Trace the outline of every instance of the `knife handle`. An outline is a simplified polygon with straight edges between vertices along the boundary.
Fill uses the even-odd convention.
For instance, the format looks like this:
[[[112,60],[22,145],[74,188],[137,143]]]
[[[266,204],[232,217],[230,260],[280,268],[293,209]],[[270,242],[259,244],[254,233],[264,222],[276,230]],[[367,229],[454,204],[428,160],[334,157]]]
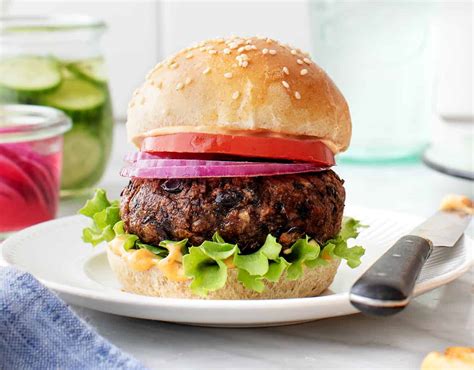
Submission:
[[[402,237],[358,279],[351,289],[350,294],[351,304],[365,314],[379,316],[385,316],[392,315],[399,312],[408,304],[414,288],[415,283],[424,264],[430,255],[433,247],[431,242],[421,237],[410,235]]]

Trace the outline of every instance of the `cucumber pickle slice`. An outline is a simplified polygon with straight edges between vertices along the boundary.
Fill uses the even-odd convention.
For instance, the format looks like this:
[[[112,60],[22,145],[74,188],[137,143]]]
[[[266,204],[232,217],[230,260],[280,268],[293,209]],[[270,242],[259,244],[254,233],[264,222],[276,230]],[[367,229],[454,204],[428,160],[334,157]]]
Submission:
[[[58,89],[42,97],[42,103],[68,112],[90,111],[100,107],[105,103],[106,96],[102,89],[87,81],[78,79],[65,79]]]
[[[102,59],[96,58],[72,63],[68,66],[71,71],[77,75],[83,78],[96,83],[102,84],[106,84],[108,79],[107,76],[104,63]]]
[[[48,57],[24,57],[16,57],[0,61],[0,85],[6,88],[23,92],[47,92],[53,90],[61,84],[61,76],[59,63],[53,59]]]
[[[83,183],[88,182],[90,178],[95,178],[96,172],[102,167],[103,156],[102,145],[98,136],[81,126],[76,126],[71,131],[66,133],[64,137],[63,166],[61,182],[61,188],[66,189],[73,188]]]

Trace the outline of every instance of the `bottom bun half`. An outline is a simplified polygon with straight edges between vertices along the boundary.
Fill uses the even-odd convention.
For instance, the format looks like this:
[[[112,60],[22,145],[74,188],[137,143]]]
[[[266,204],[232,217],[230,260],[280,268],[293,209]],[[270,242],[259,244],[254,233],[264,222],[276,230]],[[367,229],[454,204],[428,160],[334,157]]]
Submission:
[[[217,291],[209,292],[207,296],[203,297],[193,294],[189,287],[190,281],[181,282],[170,280],[155,266],[145,271],[136,271],[130,268],[125,256],[116,255],[107,245],[107,255],[110,266],[125,291],[137,294],[151,296],[173,298],[237,300],[242,299],[270,299],[299,298],[319,295],[330,286],[335,276],[340,263],[340,259],[332,259],[328,265],[314,268],[306,268],[301,279],[290,281],[283,276],[278,283],[264,281],[266,286],[264,291],[260,293],[245,288],[237,279],[237,269],[229,268],[226,285]]]

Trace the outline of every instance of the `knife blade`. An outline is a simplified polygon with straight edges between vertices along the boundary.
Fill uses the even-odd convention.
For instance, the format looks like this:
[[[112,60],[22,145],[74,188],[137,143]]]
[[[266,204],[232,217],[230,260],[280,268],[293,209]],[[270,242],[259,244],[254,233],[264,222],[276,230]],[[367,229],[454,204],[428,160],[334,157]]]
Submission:
[[[468,215],[462,212],[456,212],[438,211],[431,217],[411,231],[410,235],[416,235],[431,241],[434,247],[453,247],[462,235],[469,224],[471,219],[470,215]]]
[[[379,316],[388,316],[399,312],[407,306],[412,295],[415,284],[423,266],[430,255],[434,247],[454,247],[471,221],[471,215],[462,212],[446,211],[438,211],[428,219],[413,229],[409,234],[402,237],[359,278],[351,288],[349,297],[351,304],[365,314]]]

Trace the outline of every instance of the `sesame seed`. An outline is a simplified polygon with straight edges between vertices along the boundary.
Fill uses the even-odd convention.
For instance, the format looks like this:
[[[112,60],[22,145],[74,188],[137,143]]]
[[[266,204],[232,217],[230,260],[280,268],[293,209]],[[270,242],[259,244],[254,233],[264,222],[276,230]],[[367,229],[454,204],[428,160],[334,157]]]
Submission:
[[[285,65],[282,70],[284,74],[289,75],[289,71],[287,67]]]
[[[232,95],[232,99],[235,100],[239,98],[240,94],[240,93],[239,91],[235,91]]]
[[[252,45],[247,45],[243,48],[247,51],[253,50],[252,49]]]
[[[176,90],[181,90],[184,86],[182,82],[179,82],[176,86]]]
[[[276,55],[277,52],[275,51],[277,50],[271,49],[269,50],[269,54],[274,55]]]
[[[191,53],[189,53],[184,57],[187,59],[189,59],[193,57],[193,53],[189,52]]]
[[[308,71],[307,69],[303,69],[300,71],[300,75],[304,76],[305,75],[309,72]]]
[[[133,96],[137,96],[139,93],[139,89],[136,89],[135,91],[134,89]]]
[[[199,50],[203,52],[206,51],[206,47],[200,47]]]
[[[270,51],[266,48],[264,48],[262,51],[263,54],[266,54]]]
[[[231,53],[231,49],[227,48],[225,48],[224,50],[223,48],[223,53],[227,55]]]
[[[145,102],[146,101],[145,96],[141,96],[140,103],[140,105],[143,105]]]
[[[297,59],[297,63],[301,65],[303,64],[303,61],[301,59]]]
[[[186,77],[185,84],[185,85],[189,85],[192,81],[192,79],[188,77],[187,79]]]
[[[286,254],[287,255],[291,253],[292,252],[290,248],[287,248],[283,250],[283,254]]]
[[[168,68],[175,69],[179,66],[178,63],[174,62],[168,66],[170,67]]]
[[[310,65],[311,64],[311,60],[309,58],[305,57],[303,60],[306,64]]]
[[[297,90],[294,94],[295,98],[299,100],[301,99],[301,95]]]
[[[252,41],[253,40],[250,39],[246,40],[245,44],[246,43],[248,45],[252,43]]]
[[[297,54],[296,50],[293,49],[289,52],[293,55],[296,55]]]
[[[155,81],[153,80],[150,81],[150,86],[154,86],[155,85]]]
[[[201,73],[206,74],[208,74],[209,73],[211,69],[208,67]]]
[[[229,48],[232,49],[236,49],[238,46],[238,44],[234,42],[232,42],[228,44]]]
[[[248,64],[248,58],[247,54],[241,54],[237,56],[236,59],[238,62],[239,66],[244,67],[246,67]]]
[[[239,47],[238,49],[238,53],[242,53],[245,49],[244,47]]]
[[[257,47],[255,45],[251,45],[250,49],[253,50],[257,50]]]
[[[211,50],[208,50],[208,53],[212,55],[217,53],[217,51],[213,49],[209,49]]]
[[[158,89],[161,89],[163,85],[162,81],[159,81],[156,86],[157,86]]]
[[[228,72],[224,74],[224,77],[229,79],[232,78],[233,75],[232,72]]]
[[[271,38],[267,38],[266,41],[268,43],[272,43],[273,41]]]
[[[282,81],[282,85],[286,88],[288,89],[290,87],[288,82],[286,81]]]

